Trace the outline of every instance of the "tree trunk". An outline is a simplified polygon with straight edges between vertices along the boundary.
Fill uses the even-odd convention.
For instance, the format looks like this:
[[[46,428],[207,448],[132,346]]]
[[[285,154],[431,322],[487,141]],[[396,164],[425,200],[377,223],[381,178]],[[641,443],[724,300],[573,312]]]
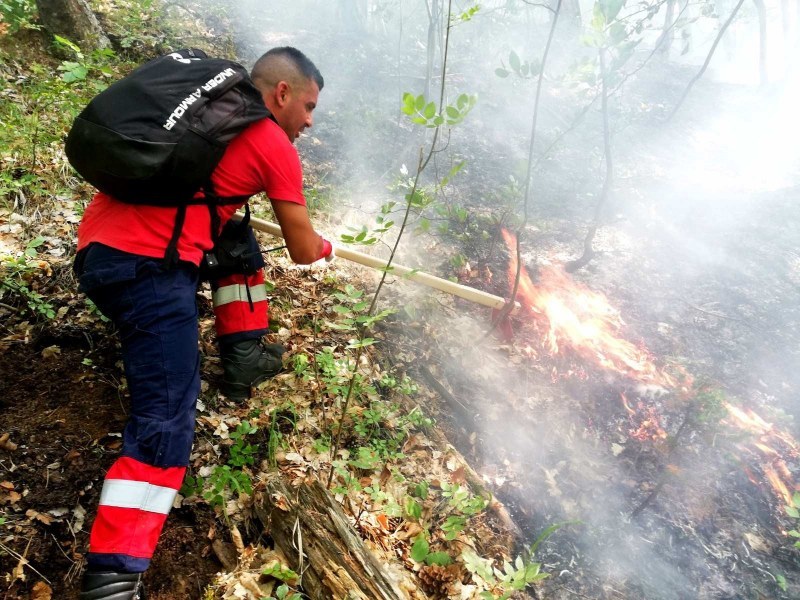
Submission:
[[[600,226],[603,209],[610,194],[614,175],[608,100],[608,73],[606,65],[605,49],[601,48],[599,52],[599,59],[601,82],[601,106],[603,125],[603,139],[605,170],[605,176],[600,196],[595,206],[593,218],[584,240],[584,249],[581,257],[565,264],[566,272],[574,272],[589,263],[595,255],[593,248],[593,241]]]
[[[356,534],[341,507],[319,481],[303,484],[297,488],[287,486],[276,473],[266,483],[265,502],[256,505],[256,512],[269,534],[290,562],[291,568],[302,575],[302,588],[312,600],[397,600],[409,598],[386,574],[380,563]]]
[[[425,85],[424,94],[426,99],[430,99],[433,78],[435,57],[436,53],[440,17],[441,13],[439,0],[426,0],[426,6],[428,10],[428,21],[427,44]]]
[[[760,83],[763,85],[768,83],[767,60],[767,21],[766,8],[764,0],[753,0],[757,9],[759,24],[759,65]]]
[[[366,9],[362,0],[338,0],[339,16],[343,31],[355,35],[363,35],[365,32],[365,25]]]
[[[676,0],[668,0],[666,13],[661,35],[656,43],[656,47],[658,47],[660,52],[665,56],[669,56],[670,51],[673,39],[674,39],[674,28]]]
[[[55,35],[67,38],[76,43],[82,48],[91,49],[106,48],[110,47],[110,42],[86,0],[36,0],[39,18],[46,30]]]

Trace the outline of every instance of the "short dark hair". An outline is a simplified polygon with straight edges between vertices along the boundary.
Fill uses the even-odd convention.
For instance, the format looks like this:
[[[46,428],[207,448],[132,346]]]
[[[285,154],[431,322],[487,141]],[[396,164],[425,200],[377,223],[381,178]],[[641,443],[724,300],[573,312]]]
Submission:
[[[299,50],[293,47],[287,46],[271,49],[258,59],[252,69],[251,77],[257,86],[263,85],[268,88],[275,86],[280,80],[285,80],[296,84],[298,79],[311,80],[315,81],[320,91],[324,86],[324,80],[319,70],[309,58]]]

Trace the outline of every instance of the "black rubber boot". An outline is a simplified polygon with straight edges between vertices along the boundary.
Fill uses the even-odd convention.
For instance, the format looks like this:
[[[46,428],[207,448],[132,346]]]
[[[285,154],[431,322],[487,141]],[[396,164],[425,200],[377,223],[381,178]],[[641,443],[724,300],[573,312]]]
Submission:
[[[236,401],[243,401],[250,397],[252,387],[279,373],[283,369],[282,356],[286,350],[284,346],[277,344],[266,344],[261,340],[256,339],[221,345],[220,352],[224,371],[223,380],[220,390],[226,397]]]
[[[93,572],[85,572],[79,597],[80,600],[147,600],[142,581],[142,573]]]

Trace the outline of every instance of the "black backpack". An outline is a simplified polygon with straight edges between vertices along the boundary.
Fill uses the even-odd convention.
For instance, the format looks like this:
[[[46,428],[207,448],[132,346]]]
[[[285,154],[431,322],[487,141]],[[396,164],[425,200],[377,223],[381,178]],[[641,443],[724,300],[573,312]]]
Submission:
[[[174,52],[149,61],[93,98],[75,120],[66,141],[66,155],[76,171],[97,188],[121,201],[138,204],[179,207],[174,230],[165,258],[165,264],[174,264],[178,258],[176,248],[185,217],[186,205],[199,203],[208,204],[212,217],[212,237],[216,239],[218,220],[214,206],[221,204],[237,204],[246,201],[247,197],[221,198],[215,195],[210,183],[211,174],[222,157],[229,142],[250,124],[270,116],[258,91],[241,65],[225,59],[210,58],[198,48]],[[202,188],[205,199],[195,200],[194,196]]]

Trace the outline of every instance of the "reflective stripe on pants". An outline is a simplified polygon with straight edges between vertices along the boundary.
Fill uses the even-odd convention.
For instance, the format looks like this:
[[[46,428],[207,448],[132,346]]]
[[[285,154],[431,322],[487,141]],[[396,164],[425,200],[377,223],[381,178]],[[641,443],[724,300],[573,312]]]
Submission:
[[[239,341],[246,339],[256,339],[266,334],[268,330],[268,305],[264,275],[262,269],[249,276],[237,274],[217,280],[213,288],[212,296],[214,307],[216,331],[218,340],[222,342]]]
[[[128,457],[120,457],[106,475],[97,515],[92,528],[88,561],[93,569],[106,569],[118,572],[141,572],[146,570],[157,544],[159,536],[186,471],[186,467],[175,467],[163,468],[150,466]]]

